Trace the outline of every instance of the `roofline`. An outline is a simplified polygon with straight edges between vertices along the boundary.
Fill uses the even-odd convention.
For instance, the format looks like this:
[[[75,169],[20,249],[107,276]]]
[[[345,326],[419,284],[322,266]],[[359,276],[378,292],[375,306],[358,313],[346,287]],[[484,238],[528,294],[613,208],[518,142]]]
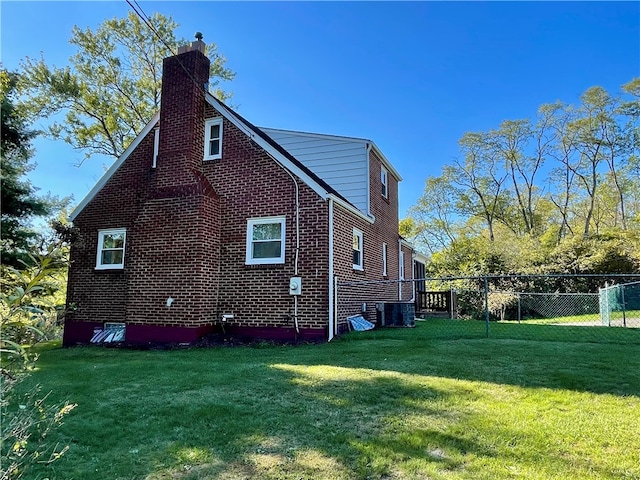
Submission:
[[[238,128],[246,134],[263,149],[277,162],[290,171],[304,182],[322,198],[326,200],[329,195],[341,205],[368,221],[376,220],[374,217],[365,215],[327,183],[315,174],[267,134],[252,124],[212,95],[205,91],[205,99],[225,117]],[[138,146],[141,142],[157,124],[160,118],[159,110],[122,154],[114,162],[72,212],[69,217],[72,222],[93,199],[104,186],[110,178]],[[322,138],[323,134],[312,134]]]
[[[325,134],[308,132],[286,129],[282,129],[267,127],[261,127],[265,130],[270,130],[287,133],[292,133],[309,137],[347,141],[356,141],[365,144],[366,146],[371,145],[377,155],[382,161],[386,168],[390,172],[400,181],[402,181],[402,177],[400,174],[373,141],[365,138],[343,136],[330,134]]]
[[[328,194],[328,198],[334,201],[338,205],[344,208],[351,213],[355,214],[355,215],[371,224],[375,223],[376,217],[372,214],[368,215],[364,213],[356,207],[351,204],[343,199],[332,194]]]
[[[76,207],[68,217],[72,222],[82,211],[105,185],[109,179],[148,134],[155,126],[158,123],[160,116],[159,110],[146,125],[143,129],[127,148],[114,162],[107,170],[84,198]]]
[[[351,206],[350,202],[341,195],[333,188],[292,155],[283,147],[264,132],[219,100],[207,92],[205,95],[206,100],[233,124],[247,135],[276,161],[306,183],[312,189],[322,198],[326,200],[330,194]]]

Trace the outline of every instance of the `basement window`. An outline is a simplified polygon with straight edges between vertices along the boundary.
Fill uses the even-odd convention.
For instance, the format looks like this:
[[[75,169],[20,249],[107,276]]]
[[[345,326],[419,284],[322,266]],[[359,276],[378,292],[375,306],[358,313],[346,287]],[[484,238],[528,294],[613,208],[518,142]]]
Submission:
[[[222,142],[223,118],[213,118],[215,119],[210,119],[205,122],[205,134],[204,157],[204,161],[220,159],[222,156]]]
[[[96,265],[96,269],[124,269],[124,259],[126,235],[126,229],[119,229],[100,230],[98,233],[98,243]]]
[[[285,240],[285,217],[265,217],[261,218],[248,219],[247,224],[246,251],[246,265],[272,264],[284,264]]]
[[[125,323],[111,322],[106,322],[103,329],[96,328],[90,341],[97,344],[104,343],[121,342],[125,340],[126,327]]]

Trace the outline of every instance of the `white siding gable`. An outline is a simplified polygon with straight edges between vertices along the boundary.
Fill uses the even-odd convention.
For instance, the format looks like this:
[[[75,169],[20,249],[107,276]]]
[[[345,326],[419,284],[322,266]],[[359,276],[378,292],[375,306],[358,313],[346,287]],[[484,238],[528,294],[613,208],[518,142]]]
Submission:
[[[368,153],[369,141],[361,139],[264,128],[260,128],[262,130],[320,178],[326,182],[363,213],[369,215],[369,168]]]

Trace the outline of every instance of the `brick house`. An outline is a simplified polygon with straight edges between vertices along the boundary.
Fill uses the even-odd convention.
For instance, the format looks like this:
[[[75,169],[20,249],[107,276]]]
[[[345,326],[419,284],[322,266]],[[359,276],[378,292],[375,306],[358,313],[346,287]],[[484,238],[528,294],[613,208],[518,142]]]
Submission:
[[[71,248],[64,344],[88,343],[100,330],[128,343],[187,343],[214,331],[264,338],[330,339],[346,329],[346,313],[336,309],[335,279],[370,280],[399,279],[403,272],[412,273],[412,247],[398,235],[398,183],[401,177],[372,141],[256,127],[205,91],[210,63],[204,52],[204,44],[199,40],[164,61],[161,109],[70,216],[78,235]],[[411,299],[410,287],[397,287],[379,300]]]

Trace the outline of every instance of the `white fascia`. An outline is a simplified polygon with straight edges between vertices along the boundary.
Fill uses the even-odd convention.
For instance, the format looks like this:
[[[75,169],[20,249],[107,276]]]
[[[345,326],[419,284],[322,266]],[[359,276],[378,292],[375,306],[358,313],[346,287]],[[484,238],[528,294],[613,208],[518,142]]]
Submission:
[[[341,141],[354,141],[361,142],[366,145],[371,145],[376,153],[380,158],[387,169],[401,182],[402,178],[397,170],[393,166],[373,141],[364,138],[327,134],[300,131],[294,130],[266,127],[262,130],[270,130],[307,136],[312,138],[331,139]]]
[[[415,248],[413,244],[402,238],[400,238],[400,242],[401,246],[404,246],[412,250],[415,250]]]
[[[111,166],[98,181],[90,191],[78,205],[69,216],[69,220],[73,221],[104,186],[111,177],[137,147],[158,122],[160,117],[160,112],[158,111],[135,139],[131,143],[125,151]]]
[[[332,199],[334,202],[360,218],[371,224],[373,224],[376,220],[375,216],[371,214],[369,215],[364,214],[363,212],[334,194],[327,194],[327,198]]]
[[[381,160],[383,164],[387,169],[387,170],[395,176],[400,183],[403,179],[399,173],[389,161],[386,157],[373,141],[369,141],[369,143]]]

